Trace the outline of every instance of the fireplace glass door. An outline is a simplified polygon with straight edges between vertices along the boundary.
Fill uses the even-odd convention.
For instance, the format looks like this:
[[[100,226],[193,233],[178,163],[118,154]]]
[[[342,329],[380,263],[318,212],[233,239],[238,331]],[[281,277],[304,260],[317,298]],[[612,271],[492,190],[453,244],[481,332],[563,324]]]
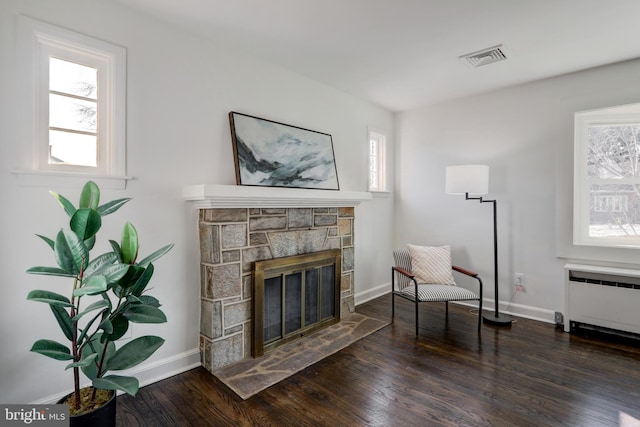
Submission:
[[[339,300],[341,256],[340,250],[336,250],[281,259],[256,262],[254,268],[254,348],[252,353],[257,356],[283,343],[339,321]]]

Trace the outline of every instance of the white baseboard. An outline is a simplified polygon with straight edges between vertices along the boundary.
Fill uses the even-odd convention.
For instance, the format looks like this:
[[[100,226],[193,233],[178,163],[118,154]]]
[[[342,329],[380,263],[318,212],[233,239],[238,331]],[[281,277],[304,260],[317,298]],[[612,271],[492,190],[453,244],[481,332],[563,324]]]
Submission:
[[[199,349],[196,348],[179,354],[156,361],[141,365],[126,371],[118,372],[118,374],[134,376],[138,379],[141,387],[154,383],[197,367],[201,366]],[[73,391],[71,388],[63,392],[43,398],[31,403],[33,404],[52,404]],[[84,386],[90,385],[90,381],[81,385]],[[122,395],[122,392],[117,393]]]
[[[509,314],[514,316],[521,317],[548,323],[555,323],[555,312],[551,310],[520,304],[508,303],[500,300],[499,309],[500,313]],[[391,284],[387,283],[365,291],[355,294],[355,302],[356,306],[386,294],[390,293]],[[494,300],[485,298],[483,301],[483,310],[487,311],[495,309]],[[477,304],[470,302],[455,302],[458,304],[477,308]]]
[[[356,292],[354,298],[356,306],[360,304],[364,303],[379,297],[388,293],[390,293],[391,287],[391,283],[380,285],[372,289],[367,290],[362,292]]]

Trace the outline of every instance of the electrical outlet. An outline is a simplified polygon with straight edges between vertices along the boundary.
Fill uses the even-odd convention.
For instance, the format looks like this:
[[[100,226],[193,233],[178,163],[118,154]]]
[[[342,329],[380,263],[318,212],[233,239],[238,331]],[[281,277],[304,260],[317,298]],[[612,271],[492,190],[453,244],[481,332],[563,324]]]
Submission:
[[[514,281],[515,291],[520,292],[524,293],[525,292],[524,279],[524,274],[520,273],[515,273]]]

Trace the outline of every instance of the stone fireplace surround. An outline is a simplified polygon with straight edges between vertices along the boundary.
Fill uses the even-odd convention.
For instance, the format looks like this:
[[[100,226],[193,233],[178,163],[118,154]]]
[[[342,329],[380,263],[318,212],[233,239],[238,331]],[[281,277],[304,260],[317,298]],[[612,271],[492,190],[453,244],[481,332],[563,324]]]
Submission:
[[[209,372],[251,357],[251,263],[255,261],[338,248],[342,251],[341,317],[354,311],[354,233],[355,207],[362,201],[371,199],[371,193],[356,192],[217,185],[196,185],[183,188],[183,197],[199,208],[198,223],[200,245],[201,301],[200,340],[201,363]]]

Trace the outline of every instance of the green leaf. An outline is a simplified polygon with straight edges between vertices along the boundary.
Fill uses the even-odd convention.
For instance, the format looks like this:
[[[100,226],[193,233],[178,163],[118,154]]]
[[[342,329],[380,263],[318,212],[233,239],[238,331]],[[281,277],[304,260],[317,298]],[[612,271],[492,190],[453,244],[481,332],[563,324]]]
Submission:
[[[42,302],[52,305],[55,305],[65,307],[73,307],[73,305],[68,298],[64,296],[57,293],[45,290],[33,290],[28,293],[27,300]]]
[[[79,208],[87,208],[95,210],[99,206],[100,192],[99,188],[96,183],[92,181],[88,181],[84,186],[81,193],[79,204]]]
[[[83,286],[74,290],[74,296],[95,295],[107,291],[107,280],[105,276],[100,275],[96,275],[88,279]]]
[[[117,242],[113,240],[109,240],[109,242],[111,245],[113,249],[114,254],[116,255],[119,262],[122,263],[122,255],[120,246]]]
[[[85,270],[84,275],[85,278],[94,274],[102,274],[102,270],[107,266],[111,265],[117,260],[117,256],[112,252],[108,252],[95,257],[94,257]]]
[[[106,339],[111,340],[110,336],[113,332],[113,322],[107,317],[100,323],[99,328],[99,329],[103,330],[103,334],[104,334],[108,335]]]
[[[96,241],[96,235],[94,235],[89,238],[84,240],[84,243],[87,248],[89,251],[93,249],[94,246]]]
[[[107,281],[110,285],[119,281],[126,275],[129,270],[131,266],[127,264],[113,264],[115,265],[108,266],[103,269],[102,273],[107,279]]]
[[[173,248],[174,244],[169,244],[157,250],[139,262],[138,265],[144,267],[161,257]]]
[[[155,307],[146,305],[132,304],[124,311],[123,315],[130,321],[136,323],[163,323],[167,321],[165,314],[159,309]]]
[[[61,195],[55,192],[51,191],[50,192],[50,193],[59,203],[64,209],[65,211],[68,215],[70,217],[74,214],[76,209],[71,202]]]
[[[137,365],[145,360],[149,357],[163,344],[165,340],[156,336],[144,336],[135,339],[129,342],[116,351],[116,353],[109,359],[108,368],[110,370],[121,370],[128,369]]]
[[[137,257],[139,245],[138,244],[138,237],[137,232],[135,228],[131,223],[127,222],[123,228],[121,242],[122,262],[128,264],[134,264]]]
[[[152,296],[148,295],[141,295],[139,298],[142,303],[146,305],[152,306],[157,308],[161,306],[161,305],[158,299]]]
[[[69,341],[73,341],[73,334],[74,330],[71,318],[69,314],[66,309],[58,305],[50,305],[51,310],[65,336]]]
[[[36,236],[37,236],[47,243],[51,248],[53,251],[55,242],[51,239],[45,236],[36,234]]]
[[[102,216],[108,215],[118,210],[122,206],[126,203],[132,199],[128,198],[120,198],[122,199],[117,199],[109,202],[102,205],[97,208],[98,213]]]
[[[77,276],[77,275],[61,269],[56,267],[51,267],[38,266],[30,268],[25,271],[30,274],[45,275],[57,276],[64,277],[69,277],[73,278]]]
[[[75,316],[72,320],[75,321],[79,320],[81,318],[87,314],[93,311],[98,310],[103,311],[109,307],[109,302],[103,299],[90,304],[85,310]]]
[[[98,333],[91,340],[82,347],[82,352],[83,356],[94,353],[98,354],[98,358],[102,354],[105,344],[106,343],[101,342],[102,334]],[[97,365],[95,363],[81,368],[83,372],[88,378],[92,380],[96,378],[98,373]],[[105,361],[108,361],[111,356],[115,353],[116,348],[113,342],[109,341],[107,344],[107,349],[105,357]]]
[[[79,208],[74,214],[71,219],[70,224],[71,228],[81,240],[92,239],[99,230],[102,224],[101,217],[96,210],[85,208]]]
[[[41,339],[35,342],[32,347],[30,351],[32,351],[46,356],[58,360],[72,360],[73,357],[69,348],[64,345],[52,340]]]
[[[101,378],[97,378],[92,381],[94,389],[95,388],[110,390],[121,390],[134,397],[139,389],[139,384],[138,380],[134,377],[121,376],[115,375],[109,375]]]
[[[83,356],[81,360],[70,364],[65,367],[65,370],[75,367],[84,367],[88,366],[94,362],[98,356],[96,353],[90,353],[86,355],[84,353]]]
[[[154,272],[154,268],[153,264],[149,264],[135,283],[135,284],[132,290],[132,294],[136,296],[140,296],[142,294],[150,280]]]
[[[58,266],[65,271],[78,275],[88,262],[89,255],[86,247],[82,241],[73,231],[69,230],[63,229],[57,235],[54,249]]]
[[[113,331],[106,336],[108,340],[113,341],[117,340],[121,338],[125,335],[127,331],[129,326],[129,320],[122,315],[116,315],[111,321]]]

